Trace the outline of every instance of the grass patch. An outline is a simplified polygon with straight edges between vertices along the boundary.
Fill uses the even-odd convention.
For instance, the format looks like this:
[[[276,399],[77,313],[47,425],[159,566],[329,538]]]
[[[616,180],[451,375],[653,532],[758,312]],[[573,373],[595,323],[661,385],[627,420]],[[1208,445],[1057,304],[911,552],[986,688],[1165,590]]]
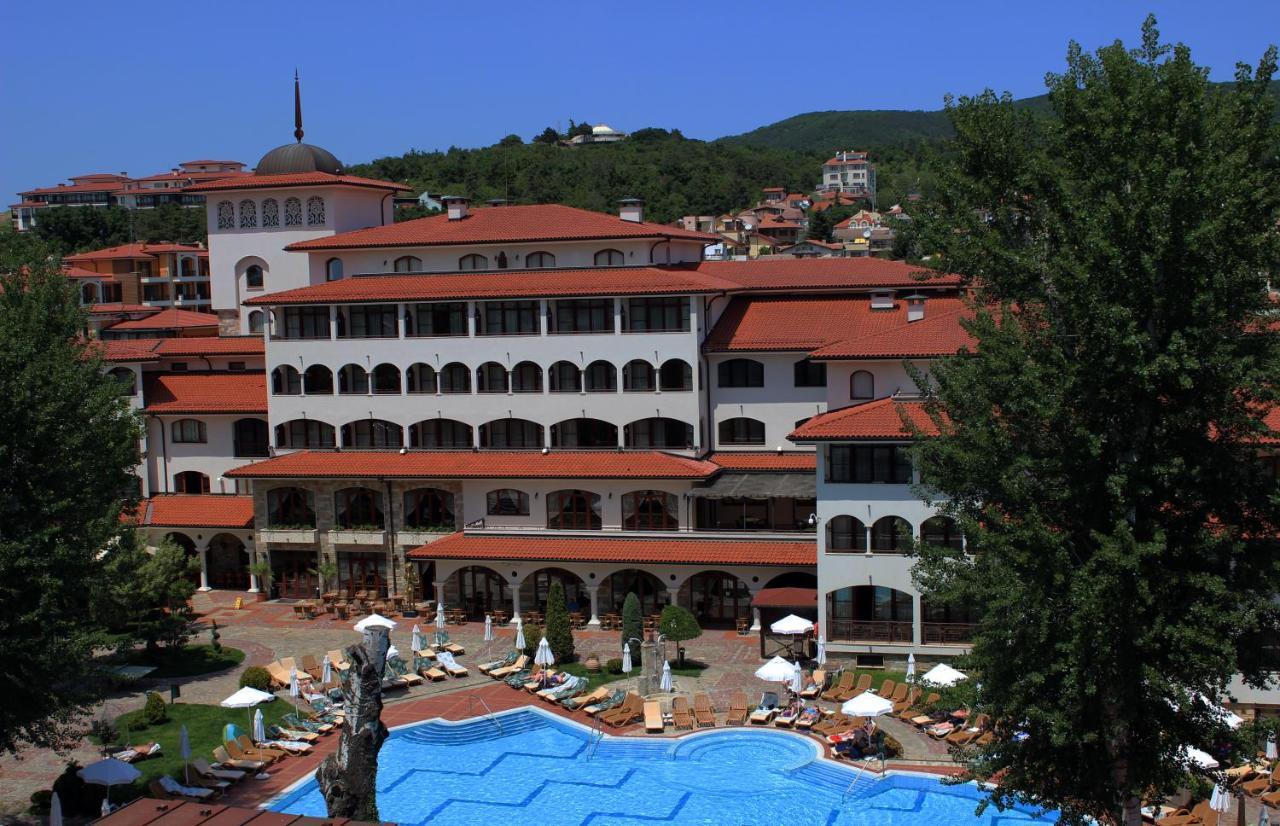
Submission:
[[[641,672],[638,665],[630,674],[611,674],[603,669],[596,673],[588,673],[581,661],[562,665],[557,665],[556,668],[570,674],[588,679],[588,691],[594,690],[600,686],[630,678],[639,676]],[[673,677],[697,677],[707,666],[703,663],[687,658],[683,666],[672,665],[672,671]]]
[[[184,765],[179,744],[182,725],[187,727],[192,757],[214,762],[212,749],[221,744],[224,724],[233,723],[241,733],[250,733],[250,710],[225,708],[215,705],[177,703],[166,706],[167,722],[153,726],[146,725],[140,709],[120,715],[114,722],[119,733],[118,744],[138,744],[154,741],[161,744],[161,754],[133,764],[143,775],[130,786],[112,786],[111,800],[117,803],[144,795],[149,782],[167,774],[181,780]],[[261,706],[266,726],[279,722],[293,710],[292,702],[278,699]]]
[[[225,646],[215,652],[208,644],[185,645],[180,649],[162,648],[154,652],[139,648],[124,652],[114,660],[115,664],[152,667],[156,669],[148,675],[148,679],[161,679],[191,677],[221,671],[238,665],[243,662],[245,655],[241,649]]]

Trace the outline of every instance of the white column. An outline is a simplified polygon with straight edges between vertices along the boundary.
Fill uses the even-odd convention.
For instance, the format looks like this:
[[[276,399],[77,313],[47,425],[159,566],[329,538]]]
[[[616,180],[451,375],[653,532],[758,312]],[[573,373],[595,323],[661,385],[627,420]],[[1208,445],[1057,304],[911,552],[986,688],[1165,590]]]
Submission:
[[[922,600],[920,594],[912,594],[913,621],[913,647],[918,647],[922,645]]]
[[[250,572],[249,586],[248,593],[258,593],[260,589],[257,576],[253,573],[251,567]],[[250,566],[254,565],[258,561],[259,557],[256,551],[250,551]]]
[[[444,594],[445,582],[441,581],[435,581],[433,584],[435,592],[437,611],[444,600]]]
[[[513,624],[520,619],[520,588],[518,583],[512,583],[511,586],[512,611],[511,622]]]
[[[587,624],[590,627],[599,628],[601,624],[598,615],[598,607],[599,585],[588,588],[590,600],[590,618]]]
[[[207,544],[197,548],[200,558],[200,563],[201,567],[200,574],[200,585],[198,590],[203,591],[207,591],[211,590],[208,581],[208,545]]]
[[[864,552],[870,554],[872,549],[872,526],[868,524],[864,526],[865,533],[864,548]]]
[[[759,632],[761,629],[761,618],[760,609],[753,605],[752,608],[752,624],[749,630],[753,632]]]

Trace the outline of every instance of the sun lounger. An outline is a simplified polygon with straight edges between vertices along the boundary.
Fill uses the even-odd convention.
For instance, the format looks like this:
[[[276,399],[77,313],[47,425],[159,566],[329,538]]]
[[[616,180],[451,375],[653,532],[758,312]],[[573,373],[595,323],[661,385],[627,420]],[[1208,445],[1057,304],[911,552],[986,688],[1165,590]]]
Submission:
[[[896,686],[895,680],[890,679],[885,679],[877,692],[877,695],[883,698],[890,698],[894,691]]]
[[[957,746],[966,746],[977,740],[982,733],[982,729],[976,726],[973,726],[961,729],[955,729],[943,738],[947,743]]]
[[[825,683],[826,674],[825,670],[818,669],[812,672],[807,683],[801,691],[799,696],[806,699],[815,699],[820,695]]]
[[[672,698],[671,708],[674,725],[678,729],[692,729],[694,726],[694,721],[688,698],[682,695]]]
[[[607,698],[602,701],[592,703],[581,707],[581,710],[588,715],[598,717],[603,714],[615,709],[621,705],[626,698],[626,692],[620,690],[616,690],[609,694]]]
[[[725,722],[726,726],[733,725],[745,725],[748,715],[748,702],[745,693],[740,690],[734,693],[731,699],[730,707]]]
[[[234,760],[257,761],[267,764],[273,763],[281,756],[274,753],[262,752],[256,749],[248,750],[244,749],[237,741],[230,740],[224,742],[223,748]]]
[[[251,772],[260,771],[268,765],[268,761],[243,758],[232,758],[224,746],[218,746],[213,749],[212,753],[217,763],[221,766]]]
[[[160,744],[156,742],[149,742],[147,743],[135,745],[110,754],[112,758],[128,763],[137,762],[160,754],[162,750]]]
[[[563,698],[559,701],[562,706],[571,710],[577,710],[581,708],[602,702],[609,698],[611,691],[607,686],[602,686],[590,692],[572,697]]]
[[[314,655],[309,654],[303,656],[301,660],[300,675],[304,670],[314,681],[319,681],[323,675],[322,666]]]
[[[409,686],[413,686],[423,684],[424,678],[409,670],[407,664],[397,656],[388,659],[386,663],[386,668],[390,670],[397,678]]]
[[[437,663],[442,668],[451,676],[460,678],[469,676],[469,670],[459,664],[454,660],[452,652],[446,650],[437,652]]]
[[[643,711],[644,725],[647,732],[662,732],[665,728],[661,707],[658,701],[645,701],[643,704]]]
[[[502,659],[484,663],[478,665],[477,668],[480,673],[488,675],[492,670],[513,664],[519,656],[518,652],[513,650],[504,657]]]
[[[283,728],[277,725],[272,725],[267,727],[266,732],[273,740],[282,740],[312,743],[320,739],[320,735],[309,731]]]
[[[563,683],[535,693],[537,697],[550,702],[556,702],[560,699],[574,695],[580,692],[587,682],[585,679],[570,675]]]
[[[281,750],[290,754],[307,754],[312,748],[311,744],[289,740],[270,739],[259,743],[260,747]]]
[[[923,693],[922,690],[916,687],[911,687],[909,691],[904,691],[904,697],[894,701],[894,707],[891,713],[897,715],[913,707]],[[906,688],[904,683],[899,690]]]
[[[807,706],[803,711],[799,717],[795,722],[794,727],[801,730],[810,730],[815,724],[821,720],[822,713],[819,708],[812,706]]]
[[[273,661],[264,666],[270,676],[274,687],[281,688],[288,688],[290,684],[290,674],[288,669],[283,667],[279,661]]]
[[[211,767],[209,763],[203,759],[199,758],[194,758],[189,765],[199,774],[203,776],[215,779],[234,782],[244,778],[247,772],[241,770],[224,768],[218,769]]]
[[[1161,826],[1215,826],[1218,822],[1218,813],[1212,810],[1208,800],[1197,803],[1188,813],[1168,815],[1158,821]]]
[[[779,713],[778,704],[778,695],[774,692],[764,692],[756,709],[751,712],[749,720],[752,724],[763,725],[767,724]]]
[[[918,698],[914,705],[899,712],[895,715],[898,719],[908,722],[914,723],[916,718],[922,716],[922,708],[926,708],[939,701],[941,696],[937,693],[931,693],[926,696],[922,703]]]
[[[277,760],[289,755],[292,750],[276,747],[269,747],[257,745],[250,739],[248,735],[240,734],[234,742],[240,747],[242,752],[248,755],[252,755],[254,753],[274,756]]]
[[[891,695],[883,695],[891,702],[895,704],[895,707],[906,700],[908,696],[910,687],[905,682],[897,685],[895,689]]]
[[[316,720],[306,719],[297,714],[291,712],[285,714],[283,718],[285,724],[294,729],[299,729],[310,733],[319,734],[326,734],[335,728],[334,724],[321,722]]]
[[[525,670],[529,662],[528,655],[520,654],[512,664],[492,669],[487,673],[491,678],[498,679],[503,679],[521,671]]]
[[[784,727],[788,728],[792,727],[801,714],[803,708],[798,706],[789,706],[788,708],[781,710],[773,722],[776,727]]]
[[[844,721],[828,730],[825,735],[829,738],[841,736],[850,732],[856,729],[865,727],[867,723],[867,718],[863,717],[846,717]]]
[[[196,801],[204,801],[216,796],[217,792],[212,789],[200,787],[182,785],[168,775],[163,775],[149,785],[149,789],[154,793],[158,790],[162,797],[167,796],[178,799],[186,799]]]
[[[842,699],[844,694],[852,691],[855,677],[853,672],[847,671],[842,673],[838,682],[825,691],[823,695],[827,699],[838,701]]]
[[[703,693],[696,693],[693,699],[693,711],[698,727],[714,727],[716,724],[714,709],[707,694]]]
[[[624,699],[621,705],[615,709],[605,712],[598,716],[601,721],[613,727],[619,727],[633,723],[641,719],[644,712],[642,699],[637,694],[629,693]]]
[[[456,656],[465,654],[465,648],[462,646],[450,641],[447,631],[436,631],[434,648],[445,651]]]
[[[848,722],[852,718],[840,711],[836,711],[830,717],[813,724],[811,728],[814,733],[825,735],[835,730]]]
[[[447,679],[446,673],[434,663],[434,655],[430,658],[425,657],[423,651],[414,651],[414,666],[416,673],[429,680],[434,681],[439,681]]]
[[[332,650],[327,652],[326,656],[334,669],[344,670],[350,667],[350,663],[346,659],[344,653],[340,650]]]
[[[1280,787],[1280,762],[1277,762],[1275,768],[1268,774],[1240,784],[1238,788],[1251,797],[1260,797],[1273,791],[1276,787]]]
[[[1263,794],[1259,796],[1259,800],[1265,804],[1272,807],[1280,808],[1280,787],[1277,787],[1275,791]]]

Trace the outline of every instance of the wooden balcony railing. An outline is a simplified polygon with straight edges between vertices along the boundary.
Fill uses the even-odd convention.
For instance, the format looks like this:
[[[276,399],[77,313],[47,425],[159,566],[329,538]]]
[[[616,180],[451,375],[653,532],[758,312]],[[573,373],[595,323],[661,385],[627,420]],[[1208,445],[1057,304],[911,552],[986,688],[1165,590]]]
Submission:
[[[922,642],[926,645],[966,645],[972,642],[973,634],[976,626],[971,623],[933,623],[927,622],[922,624]]]
[[[892,643],[911,643],[913,639],[913,623],[898,621],[866,621],[834,619],[827,621],[832,641],[846,641]]]

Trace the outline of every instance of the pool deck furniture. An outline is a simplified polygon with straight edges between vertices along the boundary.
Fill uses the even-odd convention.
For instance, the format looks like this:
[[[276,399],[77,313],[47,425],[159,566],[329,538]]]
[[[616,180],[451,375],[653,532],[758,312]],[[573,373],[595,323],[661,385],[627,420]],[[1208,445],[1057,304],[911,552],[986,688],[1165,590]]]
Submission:
[[[778,696],[775,692],[767,691],[762,694],[760,702],[749,716],[749,722],[755,725],[767,725],[779,713],[778,704]]]
[[[801,691],[799,697],[806,699],[815,699],[820,695],[825,684],[826,674],[825,670],[821,669],[812,671],[808,682]]]
[[[631,724],[641,719],[644,713],[644,702],[637,694],[629,693],[621,705],[616,709],[606,712],[597,718],[603,722],[613,727],[619,727]]]
[[[824,699],[835,701],[840,701],[844,699],[844,695],[853,690],[855,676],[853,672],[849,671],[845,671],[841,675],[838,682],[825,691],[823,695]]]
[[[732,695],[730,707],[725,722],[725,726],[740,726],[746,724],[748,715],[748,701],[744,691],[738,690]]]
[[[216,762],[222,766],[252,772],[257,772],[265,768],[269,761],[232,757],[225,747],[217,746],[211,751]]]
[[[694,721],[688,698],[682,695],[673,698],[671,704],[671,711],[674,724],[677,729],[692,729],[694,726]]]
[[[524,670],[528,666],[529,659],[528,655],[520,654],[512,665],[498,667],[487,672],[492,679],[501,679]]]
[[[1268,775],[1258,777],[1240,784],[1239,788],[1246,794],[1252,797],[1260,798],[1273,792],[1280,790],[1280,760]]]
[[[645,701],[643,704],[643,712],[644,724],[646,732],[657,733],[662,733],[665,729],[665,725],[659,701]]]
[[[895,690],[896,684],[894,680],[885,678],[876,694],[883,698],[889,698]]]
[[[714,727],[716,724],[715,711],[707,694],[699,692],[694,695],[693,702],[693,711],[696,722],[699,727]]]

